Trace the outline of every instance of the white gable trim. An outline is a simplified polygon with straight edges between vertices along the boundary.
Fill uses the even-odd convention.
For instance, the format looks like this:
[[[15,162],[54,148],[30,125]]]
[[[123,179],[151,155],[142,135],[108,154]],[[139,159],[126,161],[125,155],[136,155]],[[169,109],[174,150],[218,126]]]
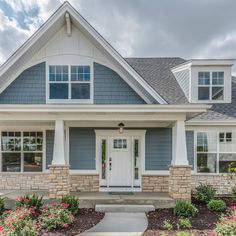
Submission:
[[[83,30],[85,32],[101,47],[100,49],[105,51],[108,55],[112,57],[116,63],[120,66],[144,88],[148,94],[152,96],[158,103],[163,104],[168,104],[147,82],[133,69],[115,49],[94,29],[68,2],[65,2],[39,29],[0,67],[0,77],[9,70],[10,70],[13,65],[19,60],[20,60],[22,56],[26,54],[29,49],[34,46],[41,37],[51,28],[52,28],[55,23],[60,20],[65,20],[65,14],[69,13],[75,21]],[[6,82],[0,86],[0,94],[17,78],[12,76],[14,78],[7,78]],[[145,96],[145,101],[151,104],[151,101],[141,92],[143,99]],[[139,90],[132,85],[132,87],[135,91]]]

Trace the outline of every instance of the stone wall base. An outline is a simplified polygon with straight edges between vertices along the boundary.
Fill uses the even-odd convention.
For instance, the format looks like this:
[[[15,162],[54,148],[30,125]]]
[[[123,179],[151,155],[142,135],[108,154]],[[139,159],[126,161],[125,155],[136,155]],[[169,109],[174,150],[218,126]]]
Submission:
[[[99,175],[79,175],[74,174],[70,175],[70,190],[73,192],[79,191],[82,192],[98,192],[99,190]]]
[[[143,175],[142,178],[142,192],[168,192],[169,188],[168,189],[169,183],[169,175]]]
[[[49,167],[49,173],[50,171],[49,178],[49,198],[56,198],[61,196],[62,195],[70,193],[69,173],[69,166],[67,165],[52,165],[50,166]]]
[[[171,166],[169,170],[170,171],[169,182],[169,195],[174,199],[182,199],[191,200],[191,166]]]

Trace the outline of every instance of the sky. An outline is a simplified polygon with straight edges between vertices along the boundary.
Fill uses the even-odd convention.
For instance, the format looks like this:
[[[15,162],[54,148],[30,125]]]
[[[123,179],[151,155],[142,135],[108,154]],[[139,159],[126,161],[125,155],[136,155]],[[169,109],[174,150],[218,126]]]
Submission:
[[[236,0],[68,0],[110,44],[124,57],[181,57],[186,59],[197,58],[236,58]],[[0,0],[0,65],[36,31],[63,2],[63,0]],[[233,68],[233,74],[236,75],[236,65]]]

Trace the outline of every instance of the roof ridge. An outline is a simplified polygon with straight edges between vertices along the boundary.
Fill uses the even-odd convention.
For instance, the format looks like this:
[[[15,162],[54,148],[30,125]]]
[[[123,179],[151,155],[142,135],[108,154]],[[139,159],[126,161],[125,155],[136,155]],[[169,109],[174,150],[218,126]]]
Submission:
[[[179,59],[186,60],[186,59],[179,57],[124,57],[124,59]]]

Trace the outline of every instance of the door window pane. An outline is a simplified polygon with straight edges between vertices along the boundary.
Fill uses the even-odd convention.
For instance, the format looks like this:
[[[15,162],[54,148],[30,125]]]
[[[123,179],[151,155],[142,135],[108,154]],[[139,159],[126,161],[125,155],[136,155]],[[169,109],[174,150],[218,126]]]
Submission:
[[[24,153],[24,171],[27,172],[41,172],[42,170],[42,153]]]
[[[113,142],[113,148],[116,149],[126,149],[127,147],[127,140],[125,139],[114,139]]]
[[[71,88],[72,89],[71,94],[71,98],[74,99],[90,99],[90,83],[72,83]]]
[[[2,153],[2,171],[5,172],[20,172],[21,170],[21,153]]]
[[[106,159],[107,161],[106,152],[106,140],[104,140],[106,139],[102,140],[102,146],[101,151],[102,149],[102,164],[101,162],[102,166],[102,179],[106,179]]]
[[[66,83],[50,83],[50,99],[68,99],[68,84]]]
[[[134,141],[134,179],[137,180],[139,179],[139,140],[137,139],[135,140]]]
[[[201,172],[206,173],[216,173],[216,168],[217,154],[201,153],[200,155],[198,152],[197,157],[197,171],[201,173]]]

